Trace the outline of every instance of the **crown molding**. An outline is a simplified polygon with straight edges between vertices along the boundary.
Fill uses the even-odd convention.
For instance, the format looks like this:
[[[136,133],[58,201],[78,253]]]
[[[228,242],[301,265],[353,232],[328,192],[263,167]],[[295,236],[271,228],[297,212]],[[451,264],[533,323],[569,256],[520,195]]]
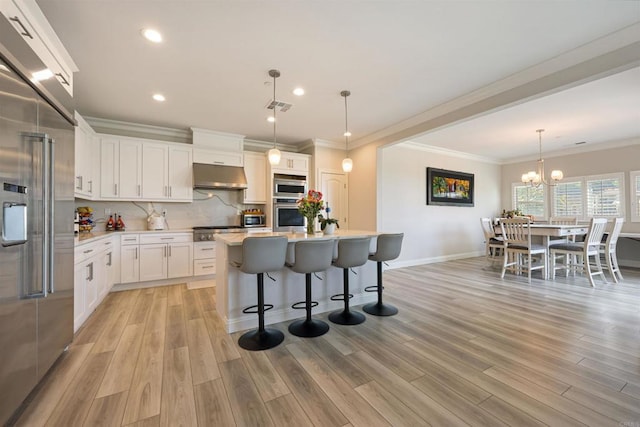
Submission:
[[[150,125],[98,118],[87,116],[83,116],[86,121],[97,133],[124,136],[136,137],[191,144],[192,140],[191,131],[186,129],[179,129]]]
[[[429,145],[412,141],[406,141],[394,145],[408,148],[420,151],[422,151],[459,158],[493,164],[500,164],[500,162],[496,159],[472,154]]]

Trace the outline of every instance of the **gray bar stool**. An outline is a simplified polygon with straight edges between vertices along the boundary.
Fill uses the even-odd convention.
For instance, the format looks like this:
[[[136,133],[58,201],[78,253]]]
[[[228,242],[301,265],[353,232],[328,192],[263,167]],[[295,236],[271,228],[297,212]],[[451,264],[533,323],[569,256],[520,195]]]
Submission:
[[[312,308],[318,305],[318,301],[312,301],[312,273],[328,270],[327,269],[331,266],[335,242],[332,240],[308,240],[296,242],[295,247],[295,259],[294,264],[287,264],[288,267],[295,272],[305,274],[306,286],[306,297],[305,301],[298,302],[292,305],[292,309],[306,309],[306,319],[302,320],[298,320],[289,325],[288,329],[291,334],[301,337],[316,337],[325,334],[329,329],[329,325],[322,321],[311,318],[311,312]]]
[[[273,305],[264,303],[264,273],[283,269],[285,262],[288,239],[282,235],[272,237],[248,237],[243,240],[242,249],[242,262],[233,264],[243,272],[249,274],[257,274],[257,304],[244,309],[242,313],[257,313],[259,322],[258,329],[247,332],[239,338],[238,343],[244,349],[253,351],[264,350],[278,346],[284,339],[284,334],[279,330],[270,328],[266,329],[264,323],[264,312],[271,309]]]
[[[349,268],[361,266],[367,262],[369,253],[370,237],[364,238],[354,238],[340,239],[338,242],[338,258],[333,260],[333,265],[343,269],[343,293],[331,296],[331,300],[344,300],[344,310],[332,312],[328,317],[333,323],[345,325],[355,325],[365,321],[365,317],[362,313],[349,311],[349,299],[353,297],[349,292]]]
[[[376,252],[369,256],[370,260],[377,262],[377,285],[366,287],[365,292],[378,292],[378,299],[376,303],[365,304],[362,310],[369,314],[379,316],[390,316],[398,313],[398,308],[388,304],[383,304],[382,299],[383,284],[382,283],[382,263],[397,258],[400,254],[403,237],[403,233],[395,234],[382,234],[378,236]]]

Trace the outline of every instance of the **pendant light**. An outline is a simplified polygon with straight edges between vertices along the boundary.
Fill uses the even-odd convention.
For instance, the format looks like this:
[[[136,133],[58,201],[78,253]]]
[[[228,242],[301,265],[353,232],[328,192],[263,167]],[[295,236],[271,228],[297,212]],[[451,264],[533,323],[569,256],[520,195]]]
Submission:
[[[563,172],[560,170],[552,170],[550,177],[552,181],[548,181],[545,179],[544,160],[542,157],[541,135],[544,129],[537,129],[536,131],[539,135],[539,158],[537,162],[537,171],[530,171],[522,175],[521,180],[524,184],[528,184],[532,187],[538,187],[542,184],[550,186],[555,186],[559,180],[563,179]]]
[[[281,152],[277,149],[276,144],[277,140],[276,135],[276,108],[274,105],[273,110],[273,148],[268,151],[268,158],[271,165],[279,165],[281,157]],[[273,104],[276,100],[276,79],[281,76],[279,70],[271,69],[268,74],[273,78]]]
[[[353,161],[348,156],[348,139],[351,134],[348,129],[348,115],[347,98],[351,93],[347,90],[340,91],[340,95],[344,97],[345,111],[345,130],[344,134],[345,138],[345,159],[343,159],[342,164],[343,171],[347,173],[352,171],[353,167]]]

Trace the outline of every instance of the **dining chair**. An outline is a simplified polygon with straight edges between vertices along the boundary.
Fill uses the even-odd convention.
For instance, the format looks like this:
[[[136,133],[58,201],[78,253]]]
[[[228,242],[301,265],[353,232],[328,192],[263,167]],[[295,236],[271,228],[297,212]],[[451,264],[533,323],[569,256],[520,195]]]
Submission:
[[[612,276],[615,283],[618,283],[618,278],[623,281],[623,278],[619,268],[616,254],[617,242],[619,236],[624,222],[624,218],[615,218],[612,225],[612,229],[606,234],[606,238],[600,243],[600,254],[604,256],[606,264],[603,268],[606,268]]]
[[[492,222],[492,218],[480,218],[480,220],[485,240],[485,253],[486,259],[490,262],[500,261],[503,254],[504,242],[502,237],[496,236]]]
[[[584,242],[569,242],[562,244],[558,244],[550,247],[550,255],[552,262],[552,278],[555,278],[555,273],[557,269],[565,269],[567,277],[570,269],[576,270],[580,269],[587,272],[591,286],[595,288],[594,276],[601,275],[605,283],[607,283],[602,267],[600,259],[600,247],[607,223],[607,218],[592,218],[586,237]],[[576,256],[581,255],[582,262],[568,263],[569,256]],[[564,257],[564,265],[556,267],[556,262],[559,257]],[[594,265],[591,264],[590,257],[593,257]],[[595,271],[592,270],[595,266]]]
[[[507,269],[511,270],[518,274],[526,270],[528,274],[528,282],[531,283],[531,271],[539,269],[543,270],[543,278],[547,278],[547,249],[545,245],[532,243],[531,238],[530,219],[519,217],[517,218],[507,218],[501,219],[500,224],[504,241],[503,246],[504,251],[501,278],[503,278]],[[540,256],[540,263],[534,264],[534,256]]]

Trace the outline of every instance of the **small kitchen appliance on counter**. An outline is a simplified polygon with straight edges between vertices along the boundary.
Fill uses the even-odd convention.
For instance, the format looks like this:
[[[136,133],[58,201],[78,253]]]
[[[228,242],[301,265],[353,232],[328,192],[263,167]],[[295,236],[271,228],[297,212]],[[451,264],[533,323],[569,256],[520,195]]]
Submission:
[[[163,230],[166,228],[166,224],[165,217],[162,215],[154,211],[148,216],[147,220],[148,224],[148,230]]]

